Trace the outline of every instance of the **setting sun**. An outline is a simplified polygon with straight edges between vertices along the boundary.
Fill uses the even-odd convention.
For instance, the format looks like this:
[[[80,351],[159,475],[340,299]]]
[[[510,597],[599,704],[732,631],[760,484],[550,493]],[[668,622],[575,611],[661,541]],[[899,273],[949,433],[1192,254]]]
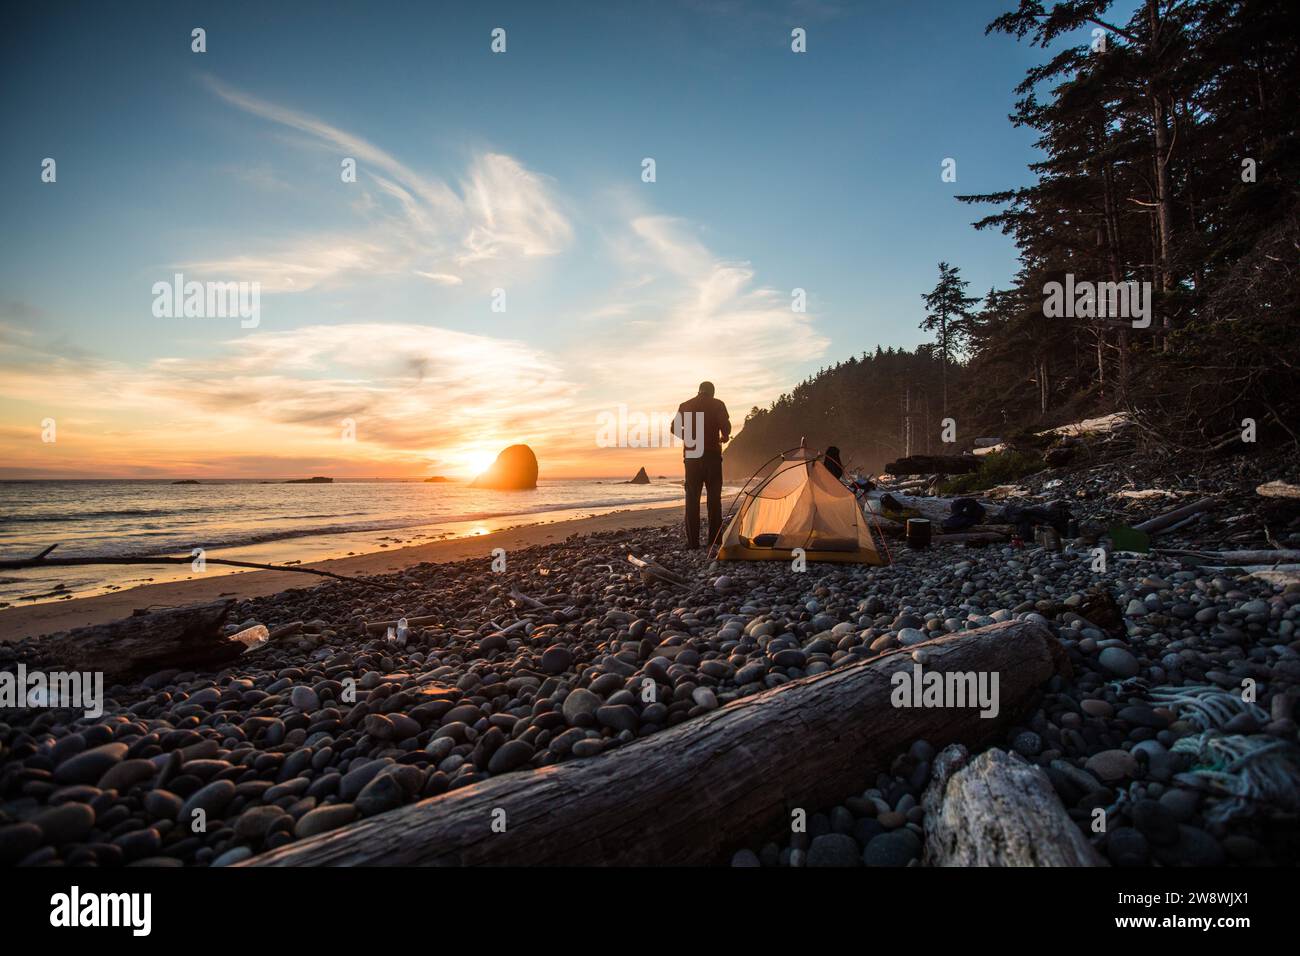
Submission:
[[[496,459],[496,453],[488,450],[471,450],[458,455],[458,466],[471,478],[476,477],[488,469]]]

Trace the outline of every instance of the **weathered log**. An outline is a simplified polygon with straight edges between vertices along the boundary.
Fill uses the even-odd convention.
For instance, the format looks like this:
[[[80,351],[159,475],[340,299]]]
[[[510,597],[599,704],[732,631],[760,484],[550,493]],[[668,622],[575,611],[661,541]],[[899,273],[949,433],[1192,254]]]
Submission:
[[[627,557],[628,562],[640,569],[641,576],[644,582],[648,584],[656,581],[660,581],[677,586],[688,586],[689,582],[681,576],[652,560],[642,559],[630,554]]]
[[[894,475],[937,474],[966,474],[978,471],[981,463],[976,457],[966,455],[944,456],[916,455],[901,458],[884,466],[885,473]]]
[[[1133,526],[1133,530],[1140,531],[1150,535],[1169,529],[1173,526],[1181,523],[1186,519],[1209,509],[1218,504],[1218,499],[1214,497],[1209,497],[1162,514]]]
[[[386,632],[390,627],[394,628],[398,627],[399,619],[394,619],[370,622],[366,622],[362,627],[365,634],[381,634]],[[433,614],[408,618],[407,625],[412,628],[428,624],[436,624],[439,620],[439,615]]]
[[[716,864],[741,845],[789,826],[791,809],[823,807],[866,785],[916,739],[977,745],[999,736],[1032,706],[1045,682],[1070,668],[1064,649],[1045,627],[1016,620],[961,633],[808,677],[733,703],[592,758],[496,777],[254,857],[248,865],[389,865]],[[914,654],[923,657],[925,674],[998,674],[996,714],[982,719],[978,707],[895,707],[895,674],[916,678]]]
[[[924,864],[934,866],[1100,866],[1107,865],[1072,821],[1043,771],[1017,756],[998,749],[988,750],[971,760],[964,746],[948,746],[935,760],[932,779],[922,799],[926,822]]]
[[[924,489],[930,484],[929,479],[923,478],[916,478],[891,483],[882,490],[892,492],[905,492]]]
[[[103,672],[106,685],[122,683],[166,669],[201,670],[216,669],[243,653],[247,646],[221,632],[234,602],[231,598],[209,603],[157,610],[107,623],[80,628],[42,640],[40,649],[69,670]]]
[[[1288,483],[1280,480],[1276,480],[1256,487],[1256,493],[1266,498],[1300,499],[1300,486]]]
[[[870,504],[873,513],[898,520],[903,520],[908,517],[923,517],[932,521],[937,526],[952,515],[952,505],[954,498],[915,496],[884,490],[873,490],[864,496]],[[995,519],[1000,507],[992,502],[981,498],[976,498],[986,511],[986,520]],[[892,499],[897,507],[888,506],[882,503],[882,499],[886,494]]]
[[[1291,564],[1300,561],[1300,550],[1295,549],[1214,551],[1200,551],[1181,549],[1152,549],[1155,554],[1187,558],[1195,562],[1218,566]]]

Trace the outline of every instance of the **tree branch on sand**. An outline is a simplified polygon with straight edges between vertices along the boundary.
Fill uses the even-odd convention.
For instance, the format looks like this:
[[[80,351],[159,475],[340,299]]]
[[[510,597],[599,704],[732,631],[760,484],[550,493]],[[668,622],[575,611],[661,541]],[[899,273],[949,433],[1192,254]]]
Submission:
[[[48,556],[58,545],[54,544],[31,558],[14,560],[0,560],[0,570],[19,570],[35,568],[110,565],[176,565],[190,563],[194,559],[184,556],[103,557],[67,558],[49,558]],[[396,586],[307,567],[266,564],[215,558],[205,556],[204,563],[260,570],[296,572],[315,575],[386,590],[398,590]]]

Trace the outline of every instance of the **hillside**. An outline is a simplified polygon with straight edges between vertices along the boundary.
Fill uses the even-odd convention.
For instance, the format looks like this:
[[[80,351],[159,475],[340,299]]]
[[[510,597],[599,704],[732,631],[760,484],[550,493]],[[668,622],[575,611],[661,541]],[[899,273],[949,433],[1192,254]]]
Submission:
[[[910,396],[915,449],[924,450],[926,433],[937,443],[937,423],[941,417],[938,391],[939,363],[931,348],[924,346],[915,351],[883,349],[846,360],[823,370],[779,398],[767,408],[753,408],[745,418],[744,427],[728,447],[723,459],[726,479],[742,481],[776,453],[795,446],[805,437],[810,446],[822,449],[832,444],[841,448],[844,463],[851,469],[874,470],[901,453],[904,443],[905,410]]]

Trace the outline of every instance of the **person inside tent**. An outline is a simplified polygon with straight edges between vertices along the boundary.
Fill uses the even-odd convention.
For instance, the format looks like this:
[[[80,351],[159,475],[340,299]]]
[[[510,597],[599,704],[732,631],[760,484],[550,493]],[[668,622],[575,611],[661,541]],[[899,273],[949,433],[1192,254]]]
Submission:
[[[837,479],[842,480],[844,472],[840,451],[837,446],[828,446],[824,455],[823,462],[828,471]]]

